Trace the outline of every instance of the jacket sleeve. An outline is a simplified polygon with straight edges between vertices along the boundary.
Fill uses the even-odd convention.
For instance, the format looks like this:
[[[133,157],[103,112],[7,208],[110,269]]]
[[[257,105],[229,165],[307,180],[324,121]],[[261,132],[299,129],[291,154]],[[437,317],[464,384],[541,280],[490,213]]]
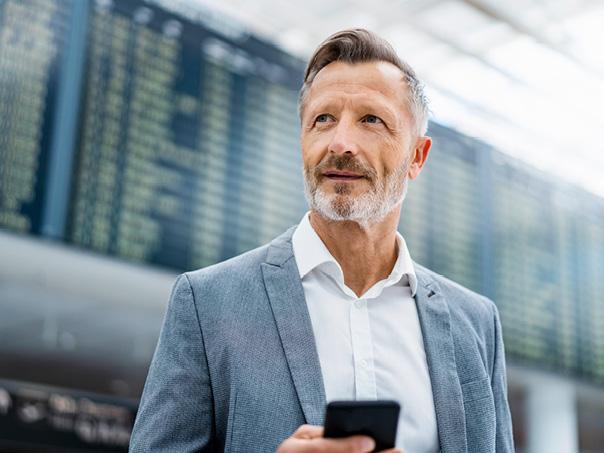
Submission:
[[[131,438],[129,452],[176,452],[211,451],[213,436],[213,405],[207,360],[197,311],[191,286],[187,276],[183,273],[174,285],[155,352],[149,370]]]
[[[491,376],[491,385],[493,391],[496,415],[496,453],[514,453],[514,449],[512,423],[507,396],[507,386],[506,369],[504,348],[501,325],[497,308],[493,303],[494,315],[494,349],[495,347],[493,369]]]

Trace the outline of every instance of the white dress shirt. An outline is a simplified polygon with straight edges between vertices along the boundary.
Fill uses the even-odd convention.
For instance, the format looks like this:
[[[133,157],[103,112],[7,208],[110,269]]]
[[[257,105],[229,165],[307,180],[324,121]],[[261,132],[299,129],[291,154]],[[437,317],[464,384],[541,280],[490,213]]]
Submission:
[[[293,248],[313,328],[323,379],[327,402],[335,400],[365,400],[388,399],[398,401],[401,407],[396,445],[407,453],[434,453],[439,451],[439,445],[433,397],[421,330],[414,298],[418,282],[404,238],[397,232],[398,258],[389,277],[376,283],[360,298],[345,284],[341,268],[312,227],[307,213],[294,232],[292,239]]]

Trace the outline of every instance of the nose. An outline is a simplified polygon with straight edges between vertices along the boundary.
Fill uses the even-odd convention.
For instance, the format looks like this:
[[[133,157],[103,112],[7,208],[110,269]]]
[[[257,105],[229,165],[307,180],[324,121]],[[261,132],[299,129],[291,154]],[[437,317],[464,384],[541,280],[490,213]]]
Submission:
[[[332,136],[328,146],[328,152],[336,154],[345,154],[356,155],[358,152],[358,145],[355,136],[354,126],[347,121],[341,120],[333,130],[333,136]]]

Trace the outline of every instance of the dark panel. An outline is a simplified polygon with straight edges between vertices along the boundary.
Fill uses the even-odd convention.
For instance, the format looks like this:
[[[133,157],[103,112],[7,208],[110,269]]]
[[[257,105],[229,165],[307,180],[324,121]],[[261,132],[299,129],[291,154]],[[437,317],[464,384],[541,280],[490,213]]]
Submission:
[[[44,386],[25,382],[0,380],[0,451],[9,452],[50,452],[54,451],[73,452],[109,452],[126,451],[137,408],[136,403],[130,400],[117,399],[82,391]]]
[[[211,264],[247,250],[265,241],[299,220],[304,211],[301,179],[296,104],[302,69],[302,64],[276,48],[245,33],[223,35],[200,24],[138,1],[96,2],[92,13],[87,66],[87,76],[76,179],[68,241],[80,246],[123,258],[183,270]]]
[[[475,140],[436,124],[431,124],[430,131],[434,144],[425,169],[417,180],[412,182],[403,210],[401,227],[415,259],[449,278],[493,299],[499,307],[505,337],[506,351],[512,361],[604,384],[604,208],[604,201],[600,198],[552,178]]]
[[[52,116],[56,103],[57,82],[61,69],[59,64],[64,50],[69,18],[69,2],[52,2],[45,0],[2,0],[0,4],[0,228],[22,233],[39,233],[41,226],[48,157],[52,134]]]

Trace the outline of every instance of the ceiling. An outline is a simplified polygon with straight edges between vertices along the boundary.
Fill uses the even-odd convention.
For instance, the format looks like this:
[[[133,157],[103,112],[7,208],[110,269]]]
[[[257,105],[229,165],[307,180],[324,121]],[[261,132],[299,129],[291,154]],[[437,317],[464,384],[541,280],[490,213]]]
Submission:
[[[344,28],[360,26],[376,31],[391,42],[401,57],[411,64],[425,83],[430,100],[433,119],[488,142],[505,152],[604,197],[604,147],[600,138],[604,125],[604,116],[600,110],[604,103],[604,2],[600,0],[398,0],[374,0],[370,2],[357,0],[306,0],[302,6],[294,7],[294,2],[274,0],[179,0],[185,3],[216,11],[241,23],[255,33],[265,37],[298,56],[308,58],[319,43],[330,34]]]

